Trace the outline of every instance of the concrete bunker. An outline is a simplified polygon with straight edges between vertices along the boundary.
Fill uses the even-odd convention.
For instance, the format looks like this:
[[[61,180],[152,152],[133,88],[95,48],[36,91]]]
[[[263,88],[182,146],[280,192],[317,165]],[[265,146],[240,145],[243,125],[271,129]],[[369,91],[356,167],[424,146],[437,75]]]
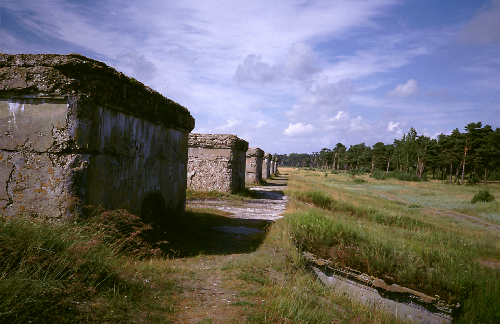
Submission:
[[[271,174],[271,161],[273,157],[272,156],[270,153],[265,153],[263,158],[262,169],[262,179],[266,179],[270,178]]]
[[[259,183],[262,179],[262,163],[264,155],[264,151],[259,148],[249,148],[246,154],[246,179],[245,177],[247,183]]]
[[[20,213],[41,214],[53,217],[65,217],[70,215],[76,201],[81,206],[101,206],[107,209],[123,208],[134,214],[151,218],[153,212],[182,215],[185,211],[188,133],[194,128],[194,120],[187,109],[131,78],[102,63],[77,54],[63,55],[46,54],[40,55],[0,55],[0,183],[0,212],[9,215]],[[163,206],[156,206],[159,200]]]
[[[188,188],[197,191],[216,191],[232,193],[245,189],[245,155],[248,148],[248,143],[234,135],[224,134],[197,134],[193,133],[189,134],[188,169]]]

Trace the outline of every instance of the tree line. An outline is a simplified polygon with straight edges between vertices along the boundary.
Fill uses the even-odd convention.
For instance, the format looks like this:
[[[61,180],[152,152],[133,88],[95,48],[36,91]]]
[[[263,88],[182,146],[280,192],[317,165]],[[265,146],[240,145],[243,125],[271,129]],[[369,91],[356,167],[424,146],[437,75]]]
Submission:
[[[298,154],[294,153],[281,155],[276,154],[282,166],[319,168],[355,172],[384,173],[388,175],[391,170],[401,175],[409,176],[408,180],[422,180],[431,175],[433,179],[440,179],[463,184],[466,177],[471,182],[476,182],[482,179],[485,185],[488,180],[500,180],[500,128],[493,129],[488,125],[483,126],[481,122],[467,124],[461,133],[457,127],[450,135],[441,134],[435,139],[422,135],[418,135],[415,129],[411,128],[401,139],[395,139],[391,145],[378,142],[372,146],[368,146],[364,143],[352,145],[348,148],[340,142],[333,149],[325,148],[318,152]]]

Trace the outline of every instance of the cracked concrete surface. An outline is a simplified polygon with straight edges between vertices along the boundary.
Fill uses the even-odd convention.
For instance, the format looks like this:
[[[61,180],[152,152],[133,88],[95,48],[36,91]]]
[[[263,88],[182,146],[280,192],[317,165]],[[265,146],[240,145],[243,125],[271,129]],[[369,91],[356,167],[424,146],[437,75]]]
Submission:
[[[186,109],[149,88],[100,62],[75,54],[66,55],[44,54],[37,55],[23,54],[16,55],[0,54],[0,212],[9,216],[24,213],[41,215],[57,218],[69,216],[74,212],[76,203],[109,209],[123,208],[136,215],[151,214],[148,210],[144,211],[144,201],[153,194],[158,198],[154,205],[163,205],[165,213],[183,214],[186,195],[187,135],[194,127],[194,119]]]

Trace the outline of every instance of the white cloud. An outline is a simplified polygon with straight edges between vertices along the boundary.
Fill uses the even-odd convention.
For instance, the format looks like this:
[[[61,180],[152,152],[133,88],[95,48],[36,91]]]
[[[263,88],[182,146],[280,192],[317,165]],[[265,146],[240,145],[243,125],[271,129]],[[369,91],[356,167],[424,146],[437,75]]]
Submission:
[[[187,107],[195,118],[197,130],[232,133],[252,141],[252,145],[279,152],[317,151],[316,145],[340,142],[345,144],[366,143],[394,138],[407,123],[414,127],[445,124],[447,130],[462,126],[477,116],[489,116],[496,121],[499,83],[498,62],[486,61],[495,57],[496,48],[463,47],[457,52],[453,44],[462,14],[422,28],[404,23],[407,4],[402,0],[316,1],[293,0],[288,2],[276,0],[238,2],[223,0],[208,2],[203,0],[173,1],[151,0],[140,2],[130,0],[81,2],[59,0],[41,1],[0,1],[4,9],[0,31],[0,50],[18,53],[62,53],[77,52],[105,62],[151,86],[169,98]],[[469,44],[498,44],[500,0],[494,0],[493,5],[478,13],[460,33],[457,40]],[[381,90],[394,79],[401,80],[401,67],[414,68],[422,64],[428,66],[419,73],[429,88],[419,90],[415,81]],[[407,100],[387,100],[382,97],[388,89],[386,96],[400,98],[421,92],[427,95],[424,103]],[[425,73],[442,67],[442,78],[433,78]],[[464,78],[466,69],[473,72],[477,79]],[[461,78],[452,79],[452,70],[462,72]],[[463,117],[449,122],[450,113]],[[488,96],[480,96],[477,89],[487,92]],[[449,97],[441,89],[451,89]],[[476,97],[466,96],[473,91]]]
[[[234,130],[235,126],[241,125],[242,123],[242,121],[234,119],[235,118],[229,118],[226,124],[219,126],[214,129],[219,132],[221,132],[219,131],[226,132],[232,130]]]
[[[286,62],[282,64],[271,65],[262,61],[262,57],[255,54],[250,54],[246,56],[241,64],[239,64],[233,78],[236,83],[246,83],[246,82],[262,84],[277,81],[284,81],[288,78],[301,81],[309,80],[315,74],[321,70],[318,59],[311,47],[302,43],[295,43],[290,49],[286,57]]]
[[[391,121],[392,122],[389,122],[387,127],[387,131],[392,132],[399,126],[399,122],[397,123],[395,123]]]
[[[315,131],[315,127],[313,125],[309,124],[305,125],[299,122],[300,123],[292,124],[290,123],[287,129],[284,130],[283,134],[290,137],[294,137],[310,135]]]
[[[473,19],[459,32],[457,39],[458,42],[464,44],[478,44],[482,45],[487,44],[500,44],[500,0],[491,1],[490,7],[481,11],[473,17]]]
[[[389,98],[400,97],[398,98],[409,97],[415,95],[418,91],[417,81],[410,79],[407,83],[398,85],[394,90],[387,92],[386,96],[384,97]]]
[[[389,72],[411,63],[414,59],[431,53],[427,46],[429,45],[414,45],[414,43],[424,43],[415,35],[410,39],[394,37],[393,43],[388,48],[384,47],[382,51],[379,44],[367,44],[370,48],[359,50],[351,55],[343,55],[337,56],[329,66],[324,68],[324,72],[333,82],[345,79],[353,80],[362,79],[376,74]],[[377,37],[376,41],[384,42],[384,37]]]
[[[331,115],[333,112],[348,106],[348,96],[353,90],[353,86],[349,81],[345,80],[335,83],[328,82],[328,78],[325,76],[321,76],[307,88],[304,94],[298,98],[296,103],[293,105],[291,110],[287,111],[285,115],[293,121],[301,121],[314,119],[319,115]]]
[[[349,118],[349,115],[343,111],[338,111],[338,112],[334,117],[329,120],[331,121],[335,121],[343,119]]]
[[[302,43],[297,43],[292,46],[287,55],[287,60],[284,66],[285,74],[294,79],[301,80],[305,80],[310,79],[313,75],[322,70],[319,64],[318,59],[316,55],[313,51],[311,47]]]
[[[254,127],[258,128],[262,128],[267,125],[267,122],[262,120],[259,120],[256,126]]]
[[[235,82],[240,83],[248,82],[261,83],[266,83],[274,81],[281,72],[278,68],[272,67],[268,64],[263,62],[261,57],[254,54],[250,54],[245,57],[242,64],[238,65],[237,69],[235,73],[234,78]]]

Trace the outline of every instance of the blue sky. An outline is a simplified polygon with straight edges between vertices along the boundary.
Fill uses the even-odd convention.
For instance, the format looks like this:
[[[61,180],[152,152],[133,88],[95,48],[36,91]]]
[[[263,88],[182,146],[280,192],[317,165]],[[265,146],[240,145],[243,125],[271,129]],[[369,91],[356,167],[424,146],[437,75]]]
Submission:
[[[449,134],[455,128],[462,130],[466,124],[479,121],[500,128],[500,0],[342,0],[252,1],[206,0],[176,1],[152,0],[138,1],[128,0],[90,1],[68,0],[0,0],[0,51],[6,53],[77,53],[99,60],[140,81],[189,109],[197,122],[194,132],[235,134],[270,153],[308,153],[334,147],[338,141],[347,146],[363,142],[370,146],[379,141],[391,143],[413,127],[421,134],[434,137],[441,133]]]

